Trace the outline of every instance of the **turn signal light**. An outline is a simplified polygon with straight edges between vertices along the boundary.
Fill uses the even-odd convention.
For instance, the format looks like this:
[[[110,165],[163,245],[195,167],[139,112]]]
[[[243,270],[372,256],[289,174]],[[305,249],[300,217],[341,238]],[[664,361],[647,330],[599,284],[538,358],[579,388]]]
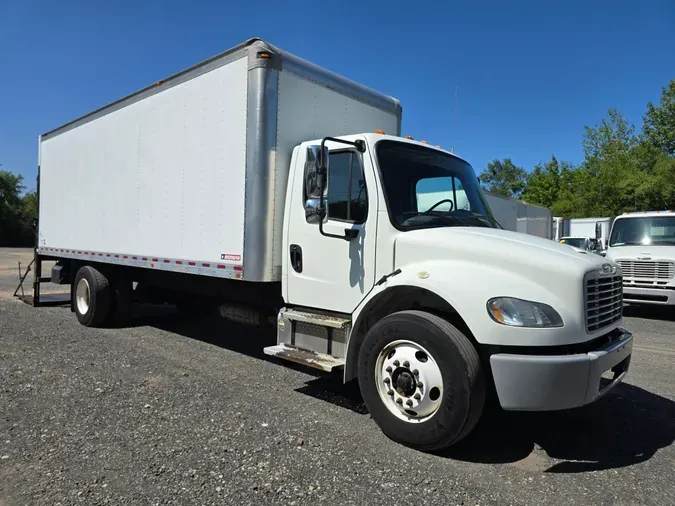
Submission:
[[[374,132],[377,134],[385,134],[385,132],[383,131],[384,130],[378,129]]]

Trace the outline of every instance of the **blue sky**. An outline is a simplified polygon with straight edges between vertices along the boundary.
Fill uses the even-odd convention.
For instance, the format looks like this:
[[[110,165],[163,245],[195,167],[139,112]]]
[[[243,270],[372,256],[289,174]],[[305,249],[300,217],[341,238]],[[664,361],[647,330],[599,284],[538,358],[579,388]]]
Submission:
[[[37,161],[37,135],[257,35],[284,49],[401,100],[404,109],[403,134],[447,147],[452,146],[480,172],[491,159],[508,157],[527,169],[552,155],[578,164],[582,159],[581,140],[584,125],[598,124],[609,107],[616,107],[639,129],[647,101],[658,101],[660,90],[675,74],[675,0],[611,0],[542,2],[538,1],[440,1],[429,2],[353,0],[334,2],[119,0],[112,2],[76,0],[0,0],[0,162],[4,168],[23,174],[29,187],[34,187]]]

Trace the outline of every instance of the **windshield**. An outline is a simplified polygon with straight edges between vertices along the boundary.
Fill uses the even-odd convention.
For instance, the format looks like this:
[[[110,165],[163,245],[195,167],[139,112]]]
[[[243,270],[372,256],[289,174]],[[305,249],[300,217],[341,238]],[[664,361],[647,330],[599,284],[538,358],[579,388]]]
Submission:
[[[450,226],[462,226],[498,228],[480,189],[472,167],[462,160],[443,152],[417,145],[389,140],[382,140],[376,144],[376,153],[390,217],[395,227],[401,230],[410,230],[422,228]]]
[[[583,238],[563,238],[560,242],[574,247],[584,249],[585,247],[585,239]]]
[[[614,223],[611,234],[610,241],[610,247],[630,245],[647,245],[651,246],[666,245],[670,246],[675,245],[675,216],[654,216],[650,217],[630,218],[617,219]]]

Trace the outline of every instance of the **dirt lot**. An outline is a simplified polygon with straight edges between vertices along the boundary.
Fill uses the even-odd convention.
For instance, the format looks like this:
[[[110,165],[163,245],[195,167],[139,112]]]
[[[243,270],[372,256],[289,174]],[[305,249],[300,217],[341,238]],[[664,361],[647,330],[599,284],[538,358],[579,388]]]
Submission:
[[[79,325],[68,308],[33,308],[10,298],[16,282],[16,260],[22,255],[30,262],[30,251],[0,250],[0,506],[56,504],[353,504],[358,505],[393,504],[594,504],[675,504],[675,374],[675,316],[662,313],[629,311],[624,325],[636,335],[632,369],[626,382],[593,406],[567,412],[542,414],[496,412],[484,418],[476,432],[458,447],[442,455],[426,455],[389,442],[368,416],[355,385],[342,386],[338,378],[319,376],[308,370],[278,363],[261,352],[275,338],[267,331],[255,331],[220,321],[189,322],[170,309],[138,308],[130,329],[87,329]]]

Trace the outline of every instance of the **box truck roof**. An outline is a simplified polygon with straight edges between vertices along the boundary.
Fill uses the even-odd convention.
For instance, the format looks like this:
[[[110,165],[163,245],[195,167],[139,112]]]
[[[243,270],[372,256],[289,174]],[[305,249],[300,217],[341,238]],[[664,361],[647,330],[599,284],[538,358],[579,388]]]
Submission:
[[[397,114],[399,123],[396,134],[400,135],[402,109],[399,100],[381,93],[289,53],[259,38],[252,38],[244,42],[182,71],[160,80],[146,87],[65,124],[42,135],[42,140],[59,134],[120,109],[167,89],[178,85],[205,73],[244,57],[249,57],[249,69],[264,67],[287,71],[379,109]]]

